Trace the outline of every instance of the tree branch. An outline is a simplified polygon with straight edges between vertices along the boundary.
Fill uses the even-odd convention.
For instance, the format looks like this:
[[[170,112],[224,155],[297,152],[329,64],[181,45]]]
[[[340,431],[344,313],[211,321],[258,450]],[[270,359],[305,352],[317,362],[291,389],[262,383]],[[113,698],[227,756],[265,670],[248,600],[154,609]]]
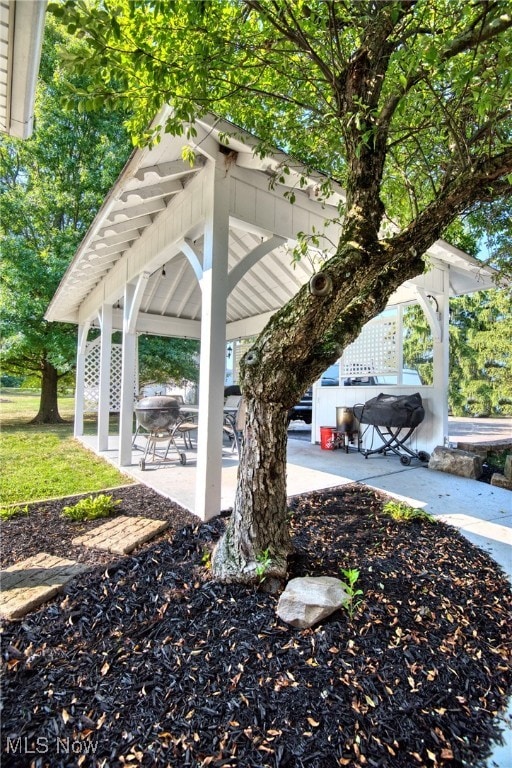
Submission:
[[[445,48],[441,55],[441,61],[445,62],[463,52],[483,43],[493,39],[503,32],[512,27],[512,14],[502,14],[488,22],[486,26],[480,27],[489,12],[487,8],[473,23],[466,31],[453,40],[451,44]],[[398,106],[404,97],[420,82],[427,79],[428,72],[418,71],[410,74],[400,92],[390,97],[381,110],[378,121],[379,126],[389,125]],[[500,6],[496,3],[492,5],[492,10],[500,11]],[[428,29],[423,31],[428,34]]]
[[[449,181],[439,190],[438,195],[408,226],[395,236],[385,240],[391,255],[399,256],[405,251],[412,248],[418,252],[424,253],[430,245],[438,239],[445,228],[456,216],[468,210],[478,201],[490,202],[511,193],[512,185],[502,177],[512,172],[512,147],[509,147],[499,155],[481,160],[456,178]]]
[[[451,45],[446,48],[442,54],[442,59],[446,61],[463,52],[496,37],[503,32],[512,27],[512,14],[508,13],[501,13],[502,6],[496,2],[493,6],[493,10],[496,9],[499,15],[480,28],[478,23],[473,25],[466,31],[453,40]]]
[[[335,87],[336,79],[331,69],[328,65],[312,46],[308,38],[304,33],[296,17],[291,4],[287,3],[287,8],[288,14],[295,28],[295,32],[291,26],[281,22],[277,16],[269,13],[259,0],[245,0],[246,7],[256,11],[264,18],[281,34],[283,38],[295,44],[299,48],[308,54],[311,59],[318,67],[328,82]]]

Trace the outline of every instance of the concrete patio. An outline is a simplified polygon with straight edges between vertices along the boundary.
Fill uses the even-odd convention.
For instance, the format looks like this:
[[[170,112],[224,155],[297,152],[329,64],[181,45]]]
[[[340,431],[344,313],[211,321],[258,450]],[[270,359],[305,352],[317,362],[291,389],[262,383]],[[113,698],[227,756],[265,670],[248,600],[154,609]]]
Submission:
[[[348,454],[341,450],[327,451],[309,442],[309,427],[297,421],[289,430],[287,478],[289,496],[353,482],[363,483],[427,511],[462,530],[469,540],[488,551],[512,581],[512,492],[477,481],[431,470],[414,459],[409,467],[402,465],[396,455],[375,454],[366,458],[352,448]],[[123,468],[124,473],[194,512],[196,470],[196,450],[186,450],[187,464],[182,466],[175,452],[169,452],[170,463],[147,461],[144,472],[138,467],[146,439],[139,437],[132,455],[132,465]],[[511,419],[459,419],[450,423],[450,440],[456,443],[496,443],[512,439]],[[238,469],[238,456],[225,444],[223,454],[221,510],[228,509],[233,505]],[[99,452],[102,457],[118,467],[118,445],[116,436],[109,436],[109,450]],[[79,439],[88,447],[95,451],[97,439],[93,436],[84,436]]]

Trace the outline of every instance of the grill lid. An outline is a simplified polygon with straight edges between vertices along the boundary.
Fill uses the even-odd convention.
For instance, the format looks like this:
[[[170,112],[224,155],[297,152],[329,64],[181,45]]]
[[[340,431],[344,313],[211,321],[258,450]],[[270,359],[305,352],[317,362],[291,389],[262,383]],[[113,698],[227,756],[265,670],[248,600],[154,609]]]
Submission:
[[[148,396],[138,401],[135,406],[135,411],[162,410],[170,410],[179,409],[180,405],[179,401],[172,397],[168,396]]]
[[[135,406],[135,411],[138,424],[146,429],[150,431],[171,429],[180,419],[179,401],[174,398],[166,396],[153,396],[142,398]]]
[[[363,405],[359,404],[354,406],[353,410],[356,417],[362,424],[378,425],[388,427],[415,428],[423,421],[425,413],[420,393],[408,395],[393,395],[381,393],[377,396],[367,401]]]

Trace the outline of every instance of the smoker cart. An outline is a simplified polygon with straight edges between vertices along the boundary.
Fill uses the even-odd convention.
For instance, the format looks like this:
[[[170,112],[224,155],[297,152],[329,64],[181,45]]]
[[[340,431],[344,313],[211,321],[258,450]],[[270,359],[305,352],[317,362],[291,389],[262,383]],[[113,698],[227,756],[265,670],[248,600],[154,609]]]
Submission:
[[[375,449],[366,449],[362,451],[366,459],[370,454],[381,453],[385,455],[390,451],[400,457],[400,462],[404,465],[410,465],[412,457],[426,463],[430,458],[429,454],[423,451],[416,452],[405,444],[424,418],[425,412],[423,407],[421,395],[417,393],[410,395],[391,395],[382,393],[363,404],[355,405],[353,409],[355,416],[361,424],[371,425],[382,441],[382,445]]]

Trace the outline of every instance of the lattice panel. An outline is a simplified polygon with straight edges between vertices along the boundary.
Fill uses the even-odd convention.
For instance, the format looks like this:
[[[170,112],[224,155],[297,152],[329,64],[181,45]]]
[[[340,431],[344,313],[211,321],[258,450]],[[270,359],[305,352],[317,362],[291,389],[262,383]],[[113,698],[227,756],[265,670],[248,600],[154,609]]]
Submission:
[[[99,403],[100,352],[101,346],[101,337],[86,344],[84,382],[84,407],[86,412],[97,412]],[[120,407],[122,364],[122,346],[118,344],[112,344],[111,351],[110,383],[109,394],[109,412],[120,412]],[[138,373],[136,370],[134,384],[134,401],[138,393]]]
[[[239,366],[242,358],[249,350],[253,344],[255,337],[248,337],[238,340],[233,343],[233,353],[234,357],[233,366],[233,384],[239,384]]]
[[[396,373],[398,369],[398,349],[399,335],[396,315],[391,316],[387,315],[376,318],[364,326],[359,337],[345,350],[341,362],[341,377],[358,376],[365,376],[371,374],[377,374]]]

